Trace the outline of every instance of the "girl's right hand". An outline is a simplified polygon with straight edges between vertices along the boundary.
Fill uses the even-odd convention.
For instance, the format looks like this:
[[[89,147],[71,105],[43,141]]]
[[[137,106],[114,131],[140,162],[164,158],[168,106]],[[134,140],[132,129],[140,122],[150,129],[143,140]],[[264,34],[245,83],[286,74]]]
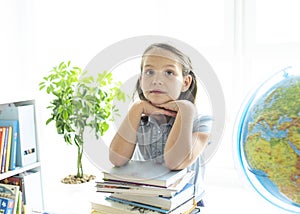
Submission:
[[[153,115],[157,115],[161,114],[172,117],[176,117],[177,113],[178,112],[176,112],[162,108],[152,105],[150,102],[146,101],[140,101],[136,103],[135,103],[132,108],[136,108],[139,109],[138,111],[147,116]]]

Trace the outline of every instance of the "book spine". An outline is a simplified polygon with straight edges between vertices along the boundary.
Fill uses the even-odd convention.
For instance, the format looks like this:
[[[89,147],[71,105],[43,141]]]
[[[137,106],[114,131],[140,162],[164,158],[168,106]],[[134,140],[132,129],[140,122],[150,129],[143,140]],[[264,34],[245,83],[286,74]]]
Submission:
[[[1,172],[2,160],[3,152],[3,148],[1,148],[5,145],[2,144],[3,138],[2,139],[3,135],[2,132],[5,133],[4,129],[6,128],[4,127],[8,127],[9,130],[8,141],[6,152],[7,152],[5,166],[5,172],[10,170],[14,170],[16,167],[16,148],[18,144],[18,131],[19,133],[18,126],[18,120],[2,120],[1,118],[0,123],[0,149],[1,147],[0,153],[0,160],[1,158],[0,165],[0,170]]]
[[[7,128],[3,127],[0,127],[1,131],[0,129],[1,133],[0,146],[0,173],[1,171],[2,160],[3,150],[5,138],[5,129]]]
[[[12,129],[12,136],[11,151],[10,162],[9,166],[9,170],[15,170],[16,166],[16,153],[18,141],[18,137],[19,133],[18,135],[19,130],[18,125],[18,121],[15,121]]]
[[[151,210],[156,212],[163,213],[167,214],[169,212],[168,210],[164,210],[160,208],[148,205],[135,202],[131,201],[124,200],[122,199],[114,198],[109,196],[105,199],[110,200],[125,204],[127,204],[135,206],[140,207]]]
[[[1,171],[1,173],[5,172],[6,158],[7,152],[8,136],[9,132],[9,128],[7,127],[5,127],[5,136],[2,149],[3,150],[2,153]]]
[[[10,162],[11,152],[12,136],[12,126],[9,126],[8,129],[8,140],[7,147],[6,156],[5,171],[6,173],[9,169]]]

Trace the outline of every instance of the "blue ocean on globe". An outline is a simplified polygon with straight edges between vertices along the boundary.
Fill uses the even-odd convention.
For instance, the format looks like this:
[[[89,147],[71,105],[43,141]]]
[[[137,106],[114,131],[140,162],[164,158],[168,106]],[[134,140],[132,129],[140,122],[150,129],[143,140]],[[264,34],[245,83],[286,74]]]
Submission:
[[[298,213],[300,212],[300,77],[298,73],[282,70],[274,75],[258,87],[251,95],[243,107],[240,114],[237,119],[237,129],[235,138],[237,142],[238,161],[244,175],[253,188],[265,199],[275,205],[285,210]]]

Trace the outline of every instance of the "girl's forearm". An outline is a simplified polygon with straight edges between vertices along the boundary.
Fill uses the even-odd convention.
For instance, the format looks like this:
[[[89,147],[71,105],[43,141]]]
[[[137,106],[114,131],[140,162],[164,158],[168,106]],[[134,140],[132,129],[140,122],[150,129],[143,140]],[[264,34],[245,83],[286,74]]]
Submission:
[[[126,164],[131,158],[133,154],[135,148],[136,140],[136,135],[138,127],[142,113],[142,111],[138,103],[134,104],[123,121],[112,141],[110,147],[109,159],[114,165],[119,166]]]
[[[193,123],[192,118],[182,118],[182,114],[178,113],[172,128],[165,146],[164,156],[165,162],[168,168],[172,169],[176,169],[180,166],[182,165],[183,161],[187,159],[191,154],[193,149],[192,130],[192,125]]]

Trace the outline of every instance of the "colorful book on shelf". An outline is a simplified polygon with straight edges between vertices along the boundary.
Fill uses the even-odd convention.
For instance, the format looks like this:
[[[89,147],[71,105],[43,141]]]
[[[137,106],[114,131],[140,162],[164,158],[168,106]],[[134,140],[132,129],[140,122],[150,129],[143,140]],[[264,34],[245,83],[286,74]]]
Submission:
[[[0,127],[0,136],[1,134],[0,143],[0,171],[1,173],[1,168],[3,156],[3,150],[5,138],[6,127],[2,127],[4,126]]]
[[[0,126],[7,126],[12,127],[11,141],[11,145],[9,150],[7,151],[10,151],[10,155],[9,159],[8,170],[14,170],[16,167],[16,150],[18,142],[18,133],[19,129],[18,120],[0,120]],[[7,166],[6,167],[7,169]]]
[[[126,165],[119,167],[113,167],[109,170],[103,173],[103,180],[120,181],[124,181],[139,184],[149,185],[162,187],[166,187],[166,188],[170,186],[180,179],[187,173],[187,169],[177,170],[172,171],[168,169],[165,165],[161,163],[157,163],[153,161],[129,161]]]
[[[24,193],[24,179],[23,177],[18,175],[15,175],[4,179],[0,181],[0,183],[8,184],[12,185],[19,186],[19,188],[20,192]]]
[[[15,176],[8,177],[0,181],[0,183],[8,184],[13,185],[19,186],[21,191],[23,187],[23,178],[18,175],[13,175]]]
[[[9,136],[8,138],[9,134],[9,127],[2,127],[5,128],[5,135],[4,140],[2,146],[2,156],[1,169],[0,168],[1,173],[5,172],[6,159],[7,155],[8,140]]]
[[[23,195],[21,191],[19,191],[18,200],[16,207],[16,214],[22,214],[23,208]]]
[[[9,126],[8,129],[8,141],[7,145],[6,158],[4,169],[4,173],[5,172],[9,171],[10,160],[12,159],[10,159],[11,155],[11,148],[13,135],[13,131],[11,126]]]
[[[27,205],[30,209],[37,210],[42,210],[43,207],[42,190],[40,178],[40,172],[31,170],[32,171],[27,171],[14,176],[9,177],[4,179],[0,181],[0,186],[3,182],[3,184],[7,184],[18,186],[21,194],[21,195],[18,196],[22,199],[23,203],[19,204],[18,203],[19,209],[24,205]]]
[[[9,198],[1,197],[0,195],[0,213],[3,214],[14,214],[14,209],[13,211],[15,202],[13,199]]]
[[[179,206],[184,202],[189,199],[192,199],[194,196],[194,185],[192,184],[187,183],[183,189],[175,194],[173,197],[151,196],[142,195],[122,194],[114,193],[109,197],[125,200],[149,205],[160,208],[166,210],[172,210]]]
[[[194,199],[189,200],[184,203],[180,206],[173,210],[165,210],[161,209],[151,206],[138,203],[134,202],[130,202],[119,199],[109,198],[111,197],[106,197],[104,200],[104,198],[100,200],[91,202],[91,206],[93,210],[94,213],[100,213],[121,214],[138,214],[142,213],[147,214],[173,214],[177,213],[188,214],[196,207]]]
[[[0,197],[8,198],[13,200],[14,201],[13,212],[15,213],[17,209],[17,205],[19,196],[19,190],[20,192],[19,186],[7,184],[0,183]]]
[[[5,126],[3,126],[1,127],[5,129],[5,136],[4,141],[2,145],[2,156],[1,169],[1,173],[7,172],[9,169],[10,158],[11,154],[12,132],[12,127],[10,126],[3,127]],[[1,120],[0,122],[0,127],[1,125]]]

